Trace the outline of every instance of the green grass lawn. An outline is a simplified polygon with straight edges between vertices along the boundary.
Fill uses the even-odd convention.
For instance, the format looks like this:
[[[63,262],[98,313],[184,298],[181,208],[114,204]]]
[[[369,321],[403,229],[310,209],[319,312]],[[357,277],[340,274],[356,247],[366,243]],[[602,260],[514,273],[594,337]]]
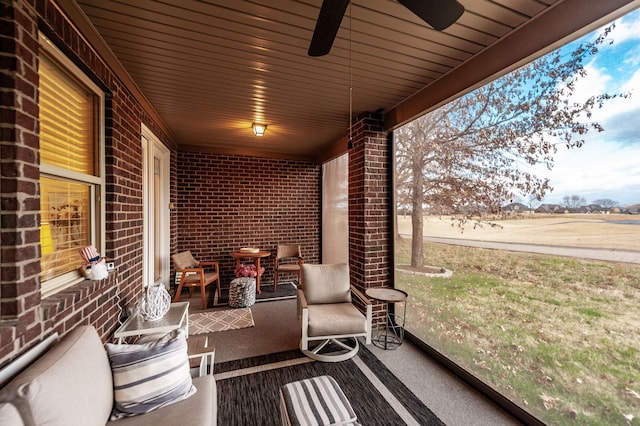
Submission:
[[[396,272],[396,287],[409,292],[406,328],[548,424],[561,425],[640,425],[640,267],[634,265],[425,243],[425,265],[444,267],[454,272],[451,278],[427,277]],[[396,264],[409,264],[410,240],[399,239],[396,245]]]

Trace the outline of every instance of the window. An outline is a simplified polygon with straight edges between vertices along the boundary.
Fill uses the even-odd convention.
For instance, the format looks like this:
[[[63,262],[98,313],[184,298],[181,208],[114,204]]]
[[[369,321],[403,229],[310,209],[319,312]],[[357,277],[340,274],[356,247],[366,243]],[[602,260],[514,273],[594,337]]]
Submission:
[[[349,233],[348,224],[348,153],[322,164],[322,263],[348,263],[348,237]]]
[[[41,213],[40,237],[41,241],[41,272],[42,296],[45,297],[83,279],[77,271],[84,261],[78,252],[82,247],[93,245],[103,254],[103,181],[104,171],[102,158],[103,98],[98,88],[88,78],[45,38],[41,36],[41,54],[39,60],[40,175]]]

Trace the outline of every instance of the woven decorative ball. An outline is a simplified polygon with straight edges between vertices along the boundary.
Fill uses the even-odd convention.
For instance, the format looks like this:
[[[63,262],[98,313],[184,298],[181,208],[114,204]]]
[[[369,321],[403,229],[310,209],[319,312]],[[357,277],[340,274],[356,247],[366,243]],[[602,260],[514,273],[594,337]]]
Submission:
[[[149,285],[139,304],[139,311],[141,316],[148,321],[155,321],[163,318],[169,309],[170,308],[171,298],[164,285],[161,283],[158,285]]]
[[[237,278],[231,281],[229,293],[229,306],[233,308],[251,307],[255,302],[256,284],[256,278],[242,277],[241,278]]]

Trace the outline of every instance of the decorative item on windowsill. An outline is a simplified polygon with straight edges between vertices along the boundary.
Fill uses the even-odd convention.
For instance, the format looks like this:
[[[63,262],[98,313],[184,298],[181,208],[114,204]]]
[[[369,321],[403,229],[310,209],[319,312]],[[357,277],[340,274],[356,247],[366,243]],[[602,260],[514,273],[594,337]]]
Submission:
[[[162,283],[149,285],[141,298],[138,306],[139,312],[143,319],[149,321],[155,321],[164,317],[170,307],[171,300],[170,296],[165,287]]]
[[[106,261],[106,257],[101,257],[94,246],[87,246],[80,250],[80,255],[85,261],[84,265],[79,269],[86,279],[95,280],[101,280],[107,278],[108,276]]]

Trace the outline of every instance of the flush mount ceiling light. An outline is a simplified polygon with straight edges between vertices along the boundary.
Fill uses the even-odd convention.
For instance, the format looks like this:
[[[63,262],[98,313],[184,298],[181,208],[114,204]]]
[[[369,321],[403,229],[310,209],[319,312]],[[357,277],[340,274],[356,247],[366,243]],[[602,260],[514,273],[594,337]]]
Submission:
[[[263,136],[267,127],[267,125],[266,124],[254,123],[252,125],[253,131],[255,136]]]

